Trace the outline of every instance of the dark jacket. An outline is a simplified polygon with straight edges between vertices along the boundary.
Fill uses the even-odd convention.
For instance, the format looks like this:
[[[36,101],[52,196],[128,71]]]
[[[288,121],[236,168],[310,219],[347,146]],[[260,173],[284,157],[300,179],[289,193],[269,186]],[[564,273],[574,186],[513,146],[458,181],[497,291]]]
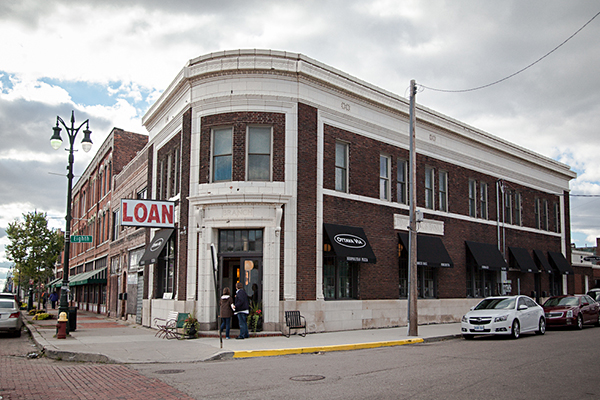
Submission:
[[[249,302],[247,294],[244,289],[240,289],[236,291],[235,300],[235,314],[239,314],[237,313],[247,311],[249,310]]]
[[[220,317],[223,318],[231,318],[233,315],[233,311],[231,305],[233,304],[233,300],[231,296],[229,295],[223,295],[220,300]]]

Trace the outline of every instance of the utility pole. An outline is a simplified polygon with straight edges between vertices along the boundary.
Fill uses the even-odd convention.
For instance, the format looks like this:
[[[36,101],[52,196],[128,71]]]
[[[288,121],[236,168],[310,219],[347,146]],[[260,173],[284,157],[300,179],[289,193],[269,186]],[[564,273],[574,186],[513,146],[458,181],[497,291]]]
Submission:
[[[416,123],[415,108],[416,86],[415,80],[411,80],[410,85],[409,133],[410,137],[410,143],[409,156],[410,160],[409,175],[409,204],[410,208],[409,215],[409,228],[408,287],[408,336],[418,336],[417,287],[417,242],[416,219],[416,164],[416,142],[415,127]]]

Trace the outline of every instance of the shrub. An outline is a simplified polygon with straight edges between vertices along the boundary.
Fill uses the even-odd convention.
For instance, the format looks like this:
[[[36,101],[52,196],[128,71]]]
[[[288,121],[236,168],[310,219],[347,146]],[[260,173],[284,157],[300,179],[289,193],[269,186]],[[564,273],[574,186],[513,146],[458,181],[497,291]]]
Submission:
[[[52,314],[42,312],[37,314],[32,318],[35,320],[43,320],[50,319],[52,318]]]

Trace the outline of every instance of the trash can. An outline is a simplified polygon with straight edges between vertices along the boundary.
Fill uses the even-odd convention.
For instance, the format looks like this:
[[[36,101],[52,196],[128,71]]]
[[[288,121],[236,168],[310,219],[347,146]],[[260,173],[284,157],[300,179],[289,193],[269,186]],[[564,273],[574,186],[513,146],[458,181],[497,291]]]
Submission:
[[[71,332],[76,331],[77,319],[77,311],[78,307],[69,307],[68,310],[68,331]]]

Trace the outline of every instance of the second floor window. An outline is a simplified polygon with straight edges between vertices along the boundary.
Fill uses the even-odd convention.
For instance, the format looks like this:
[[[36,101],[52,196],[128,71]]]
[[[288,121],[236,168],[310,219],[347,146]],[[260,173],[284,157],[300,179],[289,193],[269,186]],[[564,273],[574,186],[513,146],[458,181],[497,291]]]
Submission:
[[[512,196],[510,192],[506,191],[504,195],[505,203],[504,202],[505,212],[504,219],[505,223],[509,224],[513,224],[512,217],[512,208],[513,210],[512,201]]]
[[[448,173],[445,171],[439,171],[439,185],[438,189],[439,197],[439,209],[442,211],[448,211]]]
[[[407,161],[402,159],[398,159],[397,163],[398,167],[397,172],[397,199],[398,203],[408,204],[408,165]]]
[[[348,144],[340,142],[336,142],[335,165],[335,191],[347,192],[348,168]]]
[[[225,128],[223,129],[215,129],[213,132],[213,157],[212,161],[213,173],[213,182],[226,181],[230,181],[232,178],[232,128]]]
[[[469,180],[468,187],[469,201],[468,205],[469,207],[469,216],[474,217],[476,217],[476,181],[474,180]]]
[[[555,227],[554,231],[558,233],[562,232],[561,231],[561,226],[560,228],[561,220],[560,211],[560,207],[559,203],[554,203],[554,219]]]
[[[521,193],[517,192],[514,197],[515,199],[514,205],[515,211],[515,225],[521,226],[522,224],[522,202]]]
[[[380,199],[386,200],[390,200],[390,158],[381,154],[380,159]]]
[[[536,198],[534,204],[534,210],[535,224],[535,228],[540,229],[541,227],[541,222],[540,203],[540,199],[538,198]]]
[[[248,142],[247,149],[248,153],[247,157],[247,179],[250,181],[269,181],[271,178],[271,127],[248,127]]]
[[[425,167],[425,208],[434,209],[434,169],[430,167]]]
[[[547,200],[543,200],[541,206],[541,224],[540,228],[544,230],[548,230],[548,202]]]
[[[481,181],[480,186],[480,217],[483,219],[488,219],[488,187],[487,183]]]

